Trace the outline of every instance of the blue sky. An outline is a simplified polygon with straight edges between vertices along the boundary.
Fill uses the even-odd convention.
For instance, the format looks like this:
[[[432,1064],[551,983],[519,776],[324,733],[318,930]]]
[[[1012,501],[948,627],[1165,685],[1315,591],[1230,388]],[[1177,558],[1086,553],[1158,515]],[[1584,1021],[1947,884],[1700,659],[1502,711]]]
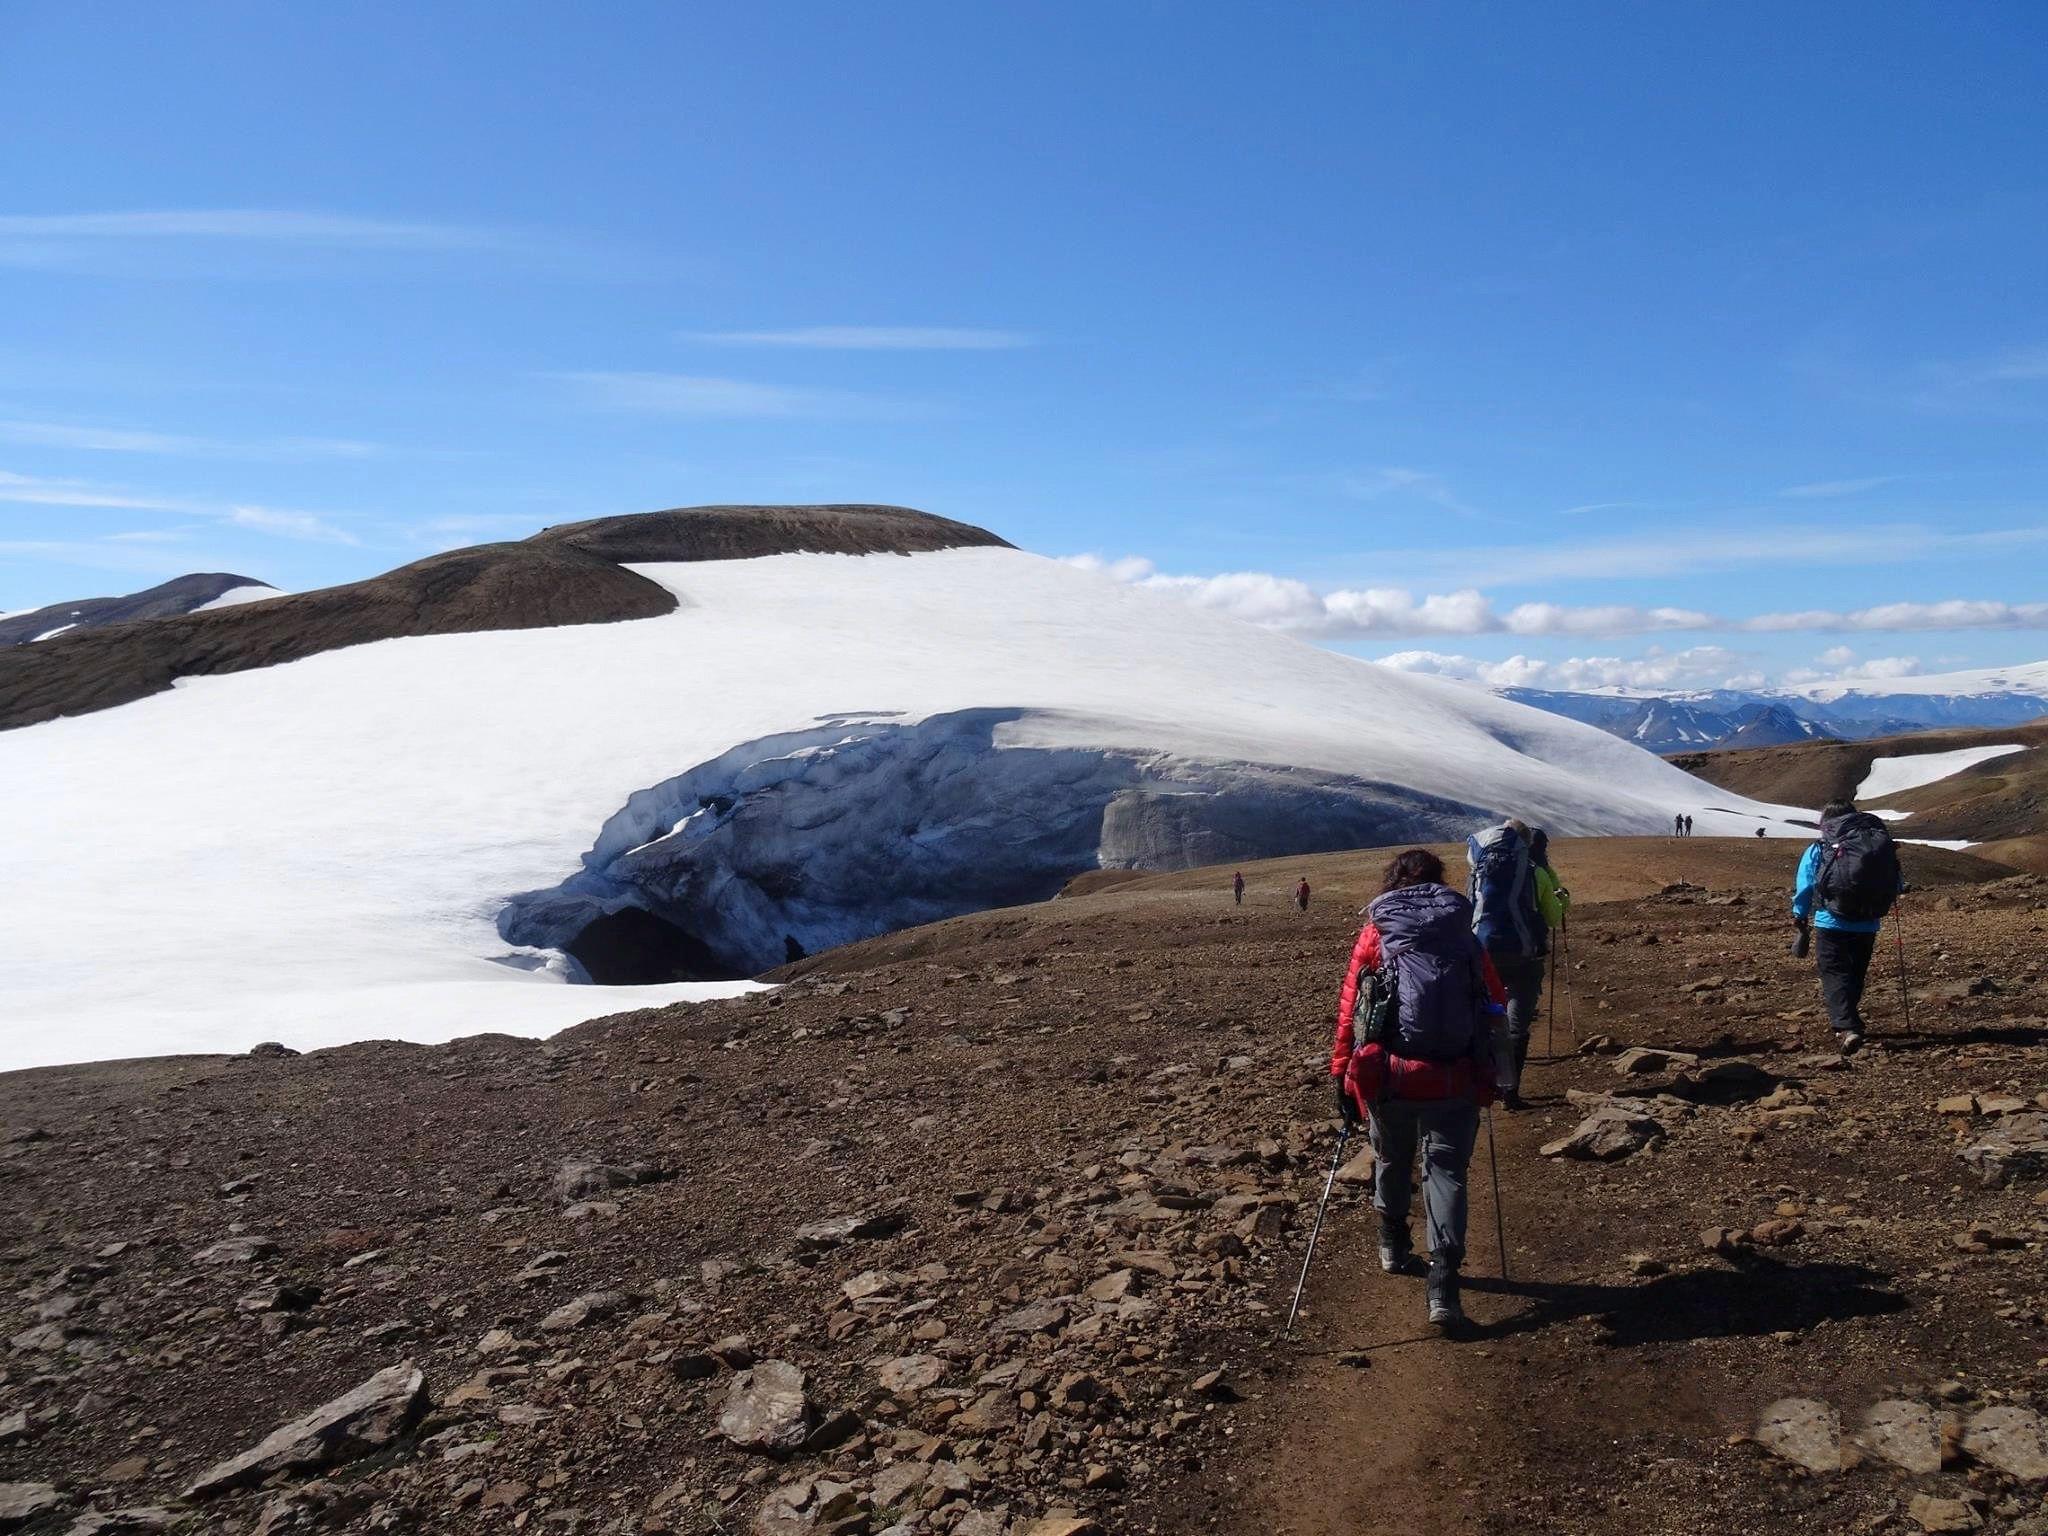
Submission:
[[[719,500],[882,500],[939,511],[1360,653],[1532,682],[1679,681],[1987,664],[2048,657],[2048,9],[2020,4],[1609,5],[837,4],[220,4],[112,8],[18,0],[0,11],[0,610],[139,585],[187,569],[231,569],[296,588],[362,576],[430,551],[587,516]]]

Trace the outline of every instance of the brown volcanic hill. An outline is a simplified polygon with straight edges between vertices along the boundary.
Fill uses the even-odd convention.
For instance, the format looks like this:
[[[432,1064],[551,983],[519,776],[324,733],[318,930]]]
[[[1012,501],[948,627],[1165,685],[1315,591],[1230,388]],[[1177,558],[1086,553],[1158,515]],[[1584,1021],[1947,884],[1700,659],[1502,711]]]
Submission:
[[[2012,743],[2024,743],[2027,749],[1985,762],[1929,784],[1870,803],[1911,815],[1896,831],[1903,837],[1971,841],[1980,856],[2021,868],[2048,873],[2048,720],[2007,727],[1920,733],[1855,742],[1818,742],[1744,751],[1714,751],[1671,755],[1670,762],[1712,783],[1765,801],[1818,806],[1833,798],[1852,795],[1876,759]]]
[[[260,604],[111,625],[0,652],[0,730],[112,707],[167,689],[180,677],[228,673],[285,663],[337,648],[398,637],[611,622],[659,616],[676,606],[670,591],[631,570],[626,564],[726,560],[784,553],[909,554],[963,546],[1009,546],[987,530],[903,508],[861,505],[714,506],[614,517],[552,527],[524,541],[477,546],[433,556],[361,582],[269,599]]]

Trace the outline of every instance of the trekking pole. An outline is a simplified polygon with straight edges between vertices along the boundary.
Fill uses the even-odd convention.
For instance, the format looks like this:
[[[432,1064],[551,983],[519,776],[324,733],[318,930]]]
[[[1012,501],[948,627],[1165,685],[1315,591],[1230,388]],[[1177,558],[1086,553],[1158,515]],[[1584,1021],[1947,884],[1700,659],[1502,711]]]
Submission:
[[[1307,1250],[1283,1333],[1290,1333],[1301,1305],[1309,1269],[1334,1184],[1352,1128],[1351,1123],[1347,1120],[1342,1127],[1310,1236]]]
[[[1564,953],[1562,963],[1568,1019],[1568,1031],[1575,1049],[1580,1038],[1576,1015],[1576,996],[1573,983],[1569,944],[1569,929],[1568,920],[1561,926]]]
[[[1485,1108],[1486,1125],[1493,1194],[1493,1201],[1502,1280],[1505,1284],[1509,1279],[1508,1253],[1504,1231],[1504,1221],[1501,1205],[1497,1158],[1493,1130],[1492,1107],[1489,1103]]]
[[[1556,1002],[1558,946],[1552,946],[1549,959],[1549,999],[1546,1041],[1546,1055],[1550,1060],[1555,1061],[1554,1034]]]
[[[1894,909],[1895,937],[1898,962],[1902,1013],[1901,1032],[1910,1028],[1910,999],[1908,985],[1902,915],[1903,903],[1899,902]]]

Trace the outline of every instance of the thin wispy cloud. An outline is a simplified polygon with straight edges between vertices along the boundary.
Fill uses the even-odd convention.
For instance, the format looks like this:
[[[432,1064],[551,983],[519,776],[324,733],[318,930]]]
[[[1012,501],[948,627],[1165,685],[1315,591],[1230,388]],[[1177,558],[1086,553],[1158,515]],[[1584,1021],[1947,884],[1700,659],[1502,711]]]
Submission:
[[[0,441],[76,451],[218,459],[291,462],[331,459],[364,459],[383,452],[379,445],[358,440],[314,437],[251,441],[233,441],[146,430],[32,420],[0,419]]]
[[[360,542],[358,536],[326,514],[240,502],[225,502],[184,496],[151,494],[75,480],[43,478],[0,470],[0,502],[49,507],[158,512],[228,524],[276,537],[325,543],[353,545]],[[109,535],[108,539],[134,543],[143,536],[137,532]]]
[[[723,377],[653,372],[572,372],[554,376],[569,386],[589,408],[625,413],[724,419],[910,420],[939,413],[928,403],[854,391],[789,386]]]
[[[1377,664],[1398,670],[1476,682],[1488,686],[1580,691],[1608,688],[1651,690],[1760,686],[1764,680],[1749,657],[1725,647],[1706,645],[1669,653],[1654,649],[1642,657],[1584,656],[1550,660],[1519,655],[1496,661],[1428,650],[1401,651],[1377,659]]]
[[[830,325],[779,329],[687,332],[684,339],[720,346],[853,351],[988,351],[1027,348],[1038,344],[1037,338],[1017,331],[971,327]]]
[[[1895,475],[1878,475],[1856,478],[1814,482],[1786,487],[1775,493],[1780,497],[1798,499],[1824,499],[1854,496],[1896,481],[1902,477]]]
[[[396,219],[301,209],[160,209],[60,213],[0,213],[0,265],[78,274],[176,276],[303,270],[345,258],[424,261],[452,257],[481,257],[573,271],[617,269],[622,257],[590,242],[549,232],[440,221]]]
[[[2015,604],[1968,600],[1890,604],[1849,611],[1818,610],[1733,617],[1683,607],[1529,602],[1502,608],[1476,587],[1421,596],[1406,587],[1382,587],[1320,591],[1299,580],[1260,572],[1235,572],[1206,577],[1164,574],[1143,558],[1108,559],[1084,554],[1067,562],[1122,583],[1168,594],[1207,610],[1321,642],[1421,636],[1478,635],[1618,637],[1685,632],[1741,633],[2048,629],[2048,603]]]

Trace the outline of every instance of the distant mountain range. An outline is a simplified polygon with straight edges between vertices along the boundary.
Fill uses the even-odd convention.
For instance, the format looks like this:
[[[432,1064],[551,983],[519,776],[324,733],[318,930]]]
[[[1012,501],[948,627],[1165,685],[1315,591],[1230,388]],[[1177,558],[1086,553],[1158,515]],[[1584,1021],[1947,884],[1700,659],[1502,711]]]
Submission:
[[[1645,695],[1612,689],[1583,693],[1510,687],[1494,690],[1502,696],[1592,725],[1659,754],[1709,749],[1778,746],[1809,740],[1855,740],[1943,729],[2001,727],[2048,716],[2048,661],[2016,667],[1865,682],[1841,682],[1794,688],[1751,690],[1724,689]]]
[[[143,619],[174,616],[278,596],[277,589],[254,579],[229,573],[197,573],[181,576],[132,594],[71,600],[24,612],[0,615],[0,647],[50,640],[68,632]]]

